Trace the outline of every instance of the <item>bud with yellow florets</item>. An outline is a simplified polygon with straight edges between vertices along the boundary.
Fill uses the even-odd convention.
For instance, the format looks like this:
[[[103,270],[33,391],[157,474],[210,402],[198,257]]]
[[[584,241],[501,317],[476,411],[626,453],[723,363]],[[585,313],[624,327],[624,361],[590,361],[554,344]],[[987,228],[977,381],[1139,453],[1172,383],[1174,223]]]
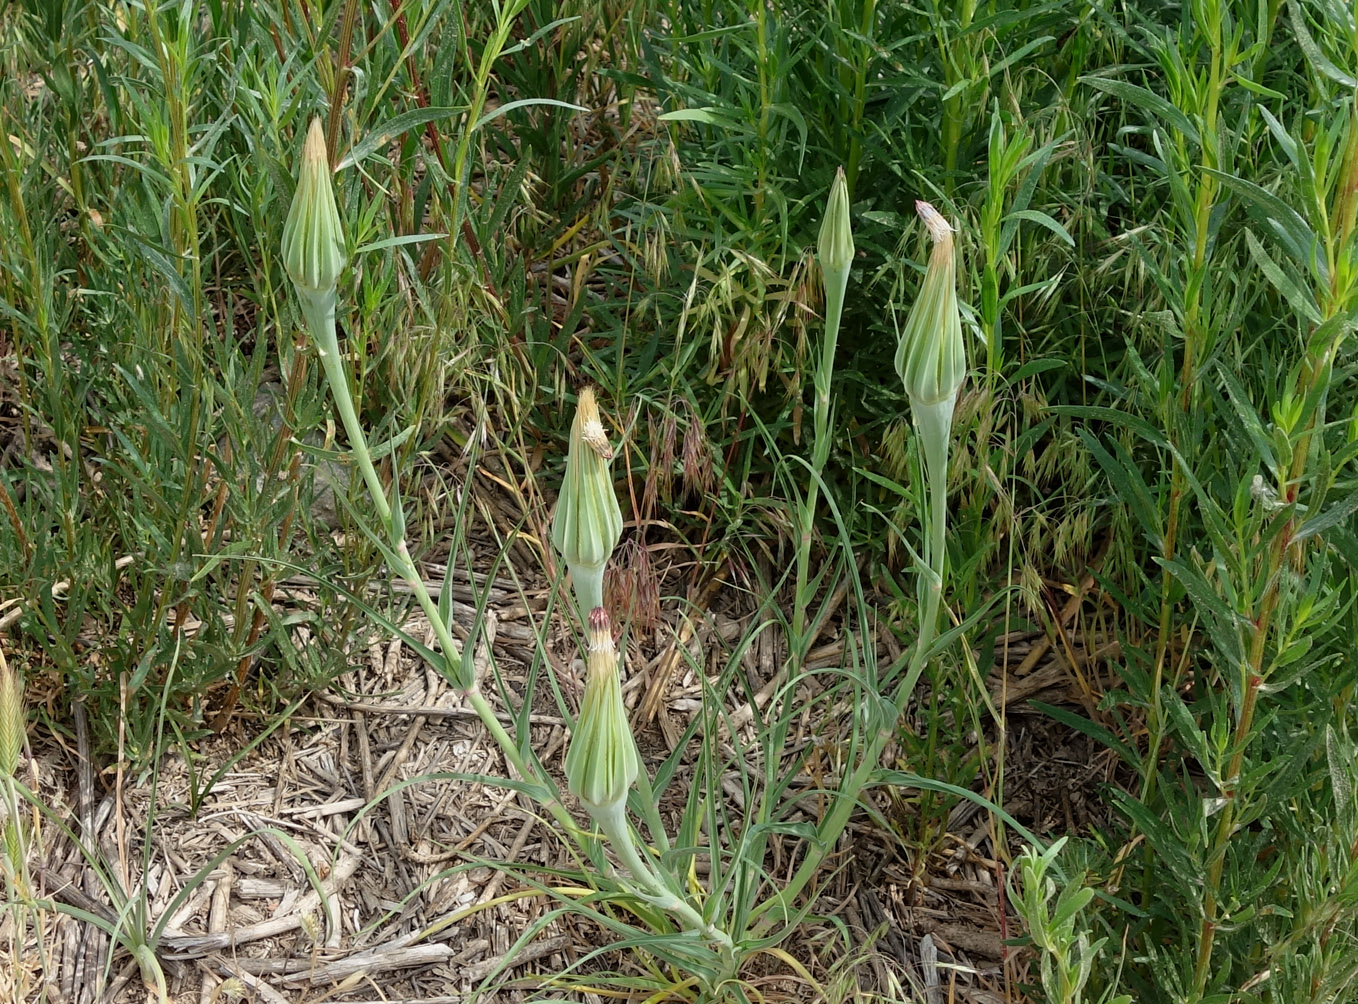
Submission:
[[[900,336],[895,363],[907,393],[930,478],[934,506],[941,507],[946,488],[946,465],[955,400],[966,375],[966,359],[956,292],[953,228],[930,204],[918,200],[915,206],[934,244],[920,291]]]
[[[580,393],[576,414],[571,429],[565,475],[553,523],[552,542],[570,570],[582,616],[603,604],[603,578],[605,567],[621,537],[622,517],[609,469],[613,453],[601,420],[593,388],[585,387]]]
[[[925,552],[928,572],[920,576],[922,619],[918,652],[926,652],[937,618],[945,564],[945,541],[948,456],[955,400],[966,375],[966,362],[956,290],[953,228],[930,204],[920,201],[915,206],[934,244],[923,282],[900,338],[895,363],[908,396],[926,473],[929,513]]]
[[[605,825],[620,825],[624,816],[627,796],[640,771],[640,759],[622,699],[618,655],[614,644],[609,616],[601,606],[589,613],[587,637],[587,676],[583,701],[571,738],[565,762],[565,771],[569,789],[595,819]]]

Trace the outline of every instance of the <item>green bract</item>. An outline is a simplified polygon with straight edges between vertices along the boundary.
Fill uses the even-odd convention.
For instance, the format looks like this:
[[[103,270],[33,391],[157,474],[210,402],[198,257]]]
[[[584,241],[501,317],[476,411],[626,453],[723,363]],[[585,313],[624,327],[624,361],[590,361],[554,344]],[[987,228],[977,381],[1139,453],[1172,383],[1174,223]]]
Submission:
[[[848,189],[844,170],[840,166],[831,187],[829,198],[818,241],[818,259],[823,271],[830,275],[845,272],[851,267],[855,250],[851,228]]]
[[[601,606],[591,610],[588,622],[587,677],[583,703],[572,734],[565,762],[565,772],[569,788],[594,818],[620,819],[624,811],[628,792],[640,772],[640,760],[622,699],[617,652],[614,645],[609,617]]]
[[[899,342],[895,363],[913,407],[947,404],[950,417],[952,403],[966,375],[966,359],[956,295],[954,246],[951,226],[930,204],[920,201],[916,207],[934,243],[924,280]]]
[[[25,728],[25,718],[22,702],[22,690],[16,673],[11,670],[0,651],[0,778],[14,776],[22,753]]]
[[[621,536],[622,516],[609,471],[612,451],[601,421],[593,389],[588,386],[581,391],[571,431],[565,475],[553,523],[552,542],[571,572],[582,615],[602,605],[602,586],[604,569]]]
[[[296,192],[284,228],[282,247],[284,266],[303,300],[328,299],[333,304],[335,287],[347,261],[343,232],[331,182],[331,173],[321,121],[318,116],[312,122],[305,141]]]

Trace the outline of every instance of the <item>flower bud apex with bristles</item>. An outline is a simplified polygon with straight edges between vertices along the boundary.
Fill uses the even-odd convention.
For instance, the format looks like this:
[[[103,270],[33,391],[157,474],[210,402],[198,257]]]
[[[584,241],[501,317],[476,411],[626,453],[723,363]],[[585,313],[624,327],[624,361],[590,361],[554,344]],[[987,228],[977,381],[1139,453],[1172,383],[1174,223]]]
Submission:
[[[612,450],[600,417],[593,388],[585,387],[581,392],[571,431],[565,475],[553,523],[552,542],[570,570],[582,613],[602,606],[604,569],[621,536],[622,516],[609,470]]]
[[[900,338],[895,363],[913,407],[947,404],[950,419],[951,406],[966,375],[966,358],[956,294],[953,228],[929,203],[918,201],[915,206],[934,243],[924,280]]]
[[[313,119],[305,141],[297,187],[284,228],[282,247],[285,268],[303,300],[329,300],[332,306],[337,283],[347,261],[343,232],[331,181],[331,172],[321,120],[317,117]]]
[[[840,167],[831,186],[828,202],[819,235],[817,256],[822,270],[830,274],[846,273],[851,266],[855,251],[850,222],[850,209],[847,182],[844,170]]]
[[[610,620],[603,607],[595,607],[588,616],[587,677],[583,701],[571,738],[565,762],[565,772],[569,788],[596,820],[602,817],[617,820],[623,815],[629,790],[640,773],[640,760],[622,699],[617,652],[613,640]]]

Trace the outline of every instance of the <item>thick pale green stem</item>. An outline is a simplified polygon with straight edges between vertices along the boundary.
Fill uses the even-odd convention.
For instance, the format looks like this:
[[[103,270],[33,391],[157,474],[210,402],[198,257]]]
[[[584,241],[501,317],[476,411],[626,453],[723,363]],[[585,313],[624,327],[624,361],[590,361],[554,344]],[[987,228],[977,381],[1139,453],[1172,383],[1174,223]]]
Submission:
[[[350,444],[351,454],[358,466],[371,495],[380,520],[384,527],[390,527],[392,512],[385,491],[374,467],[349,389],[347,373],[340,356],[335,325],[335,310],[336,298],[333,292],[327,295],[302,296],[304,314],[317,344],[319,356]]]
[[[830,387],[849,274],[849,269],[826,270],[825,283],[827,300],[825,330],[819,362],[814,377],[814,391],[815,395],[813,421],[814,438],[813,449],[813,466],[820,472],[827,461],[830,445],[829,427],[830,413]]]
[[[819,494],[819,482],[827,462],[831,443],[830,425],[831,413],[830,389],[847,284],[854,257],[849,189],[845,172],[841,166],[833,179],[817,242],[817,257],[826,299],[826,317],[820,355],[813,377],[813,430],[811,472],[807,491],[799,508],[800,538],[797,555],[796,582],[792,628],[792,663],[800,664],[809,641],[806,631],[807,609],[811,601],[809,567]]]
[[[698,934],[718,949],[728,970],[733,973],[735,968],[734,945],[730,935],[714,926],[689,902],[672,891],[638,852],[630,827],[626,820],[624,805],[619,804],[613,812],[601,812],[595,818],[600,829],[608,838],[618,856],[631,875],[637,887],[634,891],[648,902],[678,918],[687,930]]]
[[[802,863],[788,884],[774,897],[757,907],[751,918],[762,917],[758,930],[766,930],[773,922],[770,915],[776,907],[785,914],[790,913],[797,896],[816,875],[826,855],[832,850],[857,806],[859,797],[877,768],[883,751],[895,732],[896,718],[909,700],[924,669],[935,637],[945,571],[947,464],[953,402],[949,400],[941,404],[912,406],[912,413],[920,439],[929,486],[928,533],[925,556],[930,568],[920,571],[920,590],[923,600],[917,640],[907,673],[889,705],[885,705],[871,740],[857,768],[839,790],[829,812],[819,825]]]
[[[931,568],[941,579],[946,523],[947,486],[949,442],[954,405],[952,398],[933,405],[912,404],[912,414],[919,436],[924,468],[927,477],[930,506],[930,533],[926,558]]]
[[[535,799],[550,812],[563,831],[578,835],[578,827],[553,792],[553,788],[532,769],[482,693],[476,679],[463,679],[459,656],[460,650],[411,557],[404,536],[403,519],[394,514],[373,465],[363,429],[359,423],[348,388],[347,375],[340,359],[334,321],[335,297],[331,296],[302,296],[304,312],[317,344],[323,367],[350,443],[351,453],[363,476],[380,522],[390,544],[389,553],[395,558],[393,570],[406,581],[434,631],[451,678],[499,746],[511,767],[526,781],[541,788]]]
[[[825,329],[820,358],[814,376],[812,467],[814,472],[800,514],[800,537],[797,561],[797,576],[793,618],[793,640],[800,647],[803,643],[806,624],[806,611],[811,599],[808,594],[809,562],[819,495],[819,476],[823,473],[830,449],[830,386],[849,272],[848,268],[824,271],[827,302]]]
[[[569,564],[570,572],[579,609],[580,620],[582,624],[586,623],[590,611],[603,606],[603,583],[605,564],[596,565]]]

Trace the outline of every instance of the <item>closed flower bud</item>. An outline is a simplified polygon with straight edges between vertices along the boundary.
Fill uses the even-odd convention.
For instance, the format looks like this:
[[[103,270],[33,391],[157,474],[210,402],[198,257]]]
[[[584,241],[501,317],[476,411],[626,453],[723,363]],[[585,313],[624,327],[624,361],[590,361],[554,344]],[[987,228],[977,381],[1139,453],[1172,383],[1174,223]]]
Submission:
[[[925,277],[901,336],[895,362],[909,399],[912,418],[927,475],[930,532],[926,540],[925,557],[933,576],[920,576],[923,608],[922,622],[930,633],[936,621],[944,560],[949,447],[955,400],[967,371],[956,292],[953,230],[944,218],[926,202],[916,202],[916,207],[934,243]]]
[[[565,772],[569,788],[594,818],[620,819],[624,812],[628,792],[639,776],[640,760],[622,699],[617,652],[613,640],[610,620],[605,610],[598,606],[588,616],[587,677],[583,701],[571,738],[565,762]]]
[[[899,342],[895,363],[913,407],[948,404],[948,413],[966,375],[966,360],[956,293],[953,230],[946,220],[929,204],[919,200],[916,208],[934,243],[924,280]]]
[[[316,299],[333,303],[335,287],[347,261],[343,232],[331,182],[331,172],[321,120],[317,117],[313,119],[305,141],[297,187],[284,228],[282,249],[285,268],[304,301]]]
[[[582,613],[602,606],[604,569],[621,536],[622,517],[609,470],[612,453],[599,413],[593,388],[587,386],[580,393],[576,414],[571,429],[565,475],[553,523],[552,542],[570,570]]]
[[[13,777],[16,773],[23,746],[25,730],[25,719],[22,690],[17,674],[9,667],[2,652],[0,652],[0,777]]]
[[[846,177],[843,168],[839,167],[832,183],[826,210],[818,240],[818,259],[824,273],[837,275],[848,271],[851,266],[855,251],[850,222],[850,208]]]

